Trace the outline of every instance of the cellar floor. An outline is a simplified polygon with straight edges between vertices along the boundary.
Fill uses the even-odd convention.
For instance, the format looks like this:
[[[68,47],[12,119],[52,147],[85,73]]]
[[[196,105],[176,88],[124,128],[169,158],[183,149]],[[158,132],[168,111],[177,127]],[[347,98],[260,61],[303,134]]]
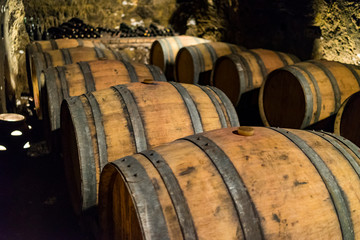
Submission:
[[[11,156],[5,155],[0,155],[0,240],[45,240],[50,239],[54,240],[91,239],[90,235],[84,233],[81,229],[77,219],[72,210],[67,192],[61,159],[59,155],[50,154],[46,151],[45,142],[41,140],[41,136],[36,136],[32,141],[32,145],[26,155],[19,155],[11,154]]]

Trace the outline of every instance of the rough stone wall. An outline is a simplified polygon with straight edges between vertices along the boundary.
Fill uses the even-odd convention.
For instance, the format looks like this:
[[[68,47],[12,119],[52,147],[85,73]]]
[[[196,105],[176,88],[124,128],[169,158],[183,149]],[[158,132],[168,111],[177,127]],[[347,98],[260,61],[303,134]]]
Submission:
[[[202,4],[189,1],[182,1],[171,19],[178,32],[195,34],[210,39],[215,39],[242,45],[248,48],[264,48],[292,53],[296,55],[303,61],[311,58],[333,60],[351,64],[360,64],[360,18],[360,2],[351,0],[299,0],[295,1],[281,0],[270,1],[266,0],[201,0]]]
[[[344,63],[360,65],[360,2],[356,1],[347,1],[343,0],[333,1],[317,0],[314,5],[315,11],[314,25],[320,26],[321,32],[321,36],[316,45],[316,50],[314,53],[314,58],[323,58],[329,60],[339,61]]]
[[[34,22],[40,24],[42,31],[53,26],[57,26],[66,21],[74,17],[82,19],[86,23],[96,27],[99,26],[113,29],[119,26],[122,21],[130,25],[142,25],[147,26],[152,22],[167,26],[170,17],[175,8],[175,0],[6,0],[2,0],[1,15],[4,19],[4,27],[3,25],[5,53],[9,64],[5,64],[9,71],[4,73],[0,72],[2,78],[5,74],[7,89],[6,88],[8,111],[21,111],[14,106],[21,107],[21,94],[29,94],[29,89],[26,74],[25,51],[26,46],[29,42],[29,38],[26,31],[24,22],[25,16],[28,22],[32,16]]]
[[[171,23],[178,33],[202,37],[216,41],[224,41],[242,45],[248,48],[264,48],[292,53],[304,61],[311,58],[333,60],[351,64],[360,64],[360,2],[351,0],[299,0],[295,1],[281,0],[200,0],[196,1],[182,0],[7,0],[1,13],[5,21],[3,30],[6,54],[10,69],[7,79],[8,94],[13,101],[20,98],[20,94],[28,91],[25,69],[25,47],[29,41],[24,24],[24,17],[32,17],[41,24],[43,29],[58,25],[74,17],[82,18],[88,24],[110,28],[116,28],[122,22],[129,24],[143,24],[147,26],[151,21],[166,26]]]
[[[143,24],[147,27],[152,21],[167,26],[168,20],[175,8],[175,0],[23,0],[25,6],[27,18],[33,17],[35,21],[39,21],[42,25],[42,29],[46,29],[52,26],[57,26],[73,17],[77,17],[81,19],[86,23],[96,27],[99,26],[109,28],[114,28],[120,25],[121,21],[130,24]]]
[[[3,32],[4,30],[4,42],[6,59],[4,65],[7,99],[8,111],[15,111],[15,106],[21,106],[21,93],[25,93],[29,92],[26,70],[25,59],[25,50],[26,46],[29,42],[29,38],[27,34],[23,20],[25,15],[24,7],[21,0],[8,0],[4,6],[2,12],[4,19]]]

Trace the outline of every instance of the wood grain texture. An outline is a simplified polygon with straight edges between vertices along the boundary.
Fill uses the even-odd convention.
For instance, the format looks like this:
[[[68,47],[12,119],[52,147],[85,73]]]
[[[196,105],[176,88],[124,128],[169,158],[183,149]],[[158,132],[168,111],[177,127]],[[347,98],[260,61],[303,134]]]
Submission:
[[[216,95],[215,91],[208,89],[210,96],[201,88],[195,85],[175,83],[182,86],[187,93],[196,108],[192,110],[188,108],[181,93],[173,84],[166,82],[140,83],[133,83],[119,85],[109,88],[64,100],[67,104],[63,104],[63,111],[76,114],[82,111],[89,119],[88,123],[92,126],[84,126],[90,130],[92,145],[84,145],[82,141],[87,140],[77,136],[78,132],[83,132],[82,127],[62,137],[62,141],[66,142],[68,137],[76,138],[78,142],[72,147],[75,149],[85,146],[93,153],[94,158],[85,159],[81,156],[70,160],[71,156],[64,156],[64,161],[80,161],[84,164],[92,164],[97,177],[101,171],[104,161],[111,162],[119,158],[169,142],[195,133],[190,111],[196,111],[200,118],[201,130],[206,131],[217,129],[222,127],[219,119],[223,117],[224,127],[239,126],[238,121],[230,121],[238,118],[232,105],[223,104],[221,98]],[[81,201],[72,203],[84,210],[97,204],[95,200],[92,204],[85,204]],[[97,192],[97,183],[84,182],[83,188],[93,188],[92,192]],[[85,102],[79,105],[71,104],[72,99],[80,99]],[[218,105],[218,110],[210,97],[211,95]],[[62,114],[60,122],[72,122],[68,119],[62,119]],[[94,98],[92,103],[90,102],[91,94]],[[79,194],[74,190],[71,194]],[[82,168],[74,170],[81,172]],[[68,113],[63,116],[69,118]],[[94,117],[97,111],[98,118]],[[101,152],[107,155],[100,156]],[[81,200],[81,195],[76,198]],[[99,166],[94,164],[100,162]]]
[[[273,129],[261,127],[254,127],[254,134],[249,136],[238,135],[235,128],[220,129],[199,134],[172,142],[152,149],[156,154],[160,154],[175,176],[184,196],[197,232],[198,239],[244,239],[245,234],[254,234],[253,230],[247,233],[246,222],[255,227],[257,223],[261,231],[249,239],[357,239],[360,234],[358,212],[360,208],[358,188],[360,183],[360,159],[359,148],[354,146],[334,135],[326,133],[287,129]],[[100,181],[100,223],[106,234],[108,239],[115,239],[120,230],[128,227],[122,224],[124,216],[114,210],[114,199],[123,198],[113,191],[114,185],[107,181]],[[169,206],[170,193],[165,191],[166,179],[161,177],[160,165],[153,163],[141,154],[132,155],[144,168],[149,178],[154,179],[147,188],[157,189],[158,201],[164,209],[171,209],[172,214],[176,206]],[[228,188],[229,180],[239,176],[253,205],[256,221],[249,222],[235,210],[246,202],[236,202],[230,191],[240,191],[239,187]],[[129,175],[127,169],[116,172],[112,170],[120,160],[107,164],[101,175],[102,179],[111,175],[114,179],[117,175]],[[150,221],[156,217],[137,212],[138,222],[143,232],[157,232],[156,228],[152,229],[142,223],[146,218]],[[165,218],[168,231],[175,231],[171,226],[178,226],[180,219],[173,215]],[[235,172],[228,176],[222,171],[230,166]],[[115,217],[120,221],[108,223],[104,220]],[[137,200],[133,197],[134,211],[137,211]],[[182,234],[177,227],[176,240]],[[219,159],[215,157],[218,153],[226,155]],[[129,179],[124,178],[125,187],[129,185]],[[231,162],[226,168],[225,156]],[[123,200],[118,201],[119,207],[126,208],[121,205]],[[131,184],[143,184],[132,180]],[[143,239],[151,239],[143,234]],[[333,181],[326,177],[331,176]],[[338,202],[338,198],[344,200]],[[199,144],[195,143],[199,139]]]
[[[313,60],[299,63],[276,70],[271,73],[263,85],[260,90],[259,103],[259,107],[262,120],[266,126],[273,126],[299,128],[304,128],[310,125],[337,113],[342,103],[352,94],[360,90],[360,82],[357,72],[359,69],[355,66],[350,67],[344,64],[338,62],[321,60]]]
[[[261,85],[265,80],[268,74],[274,70],[289,65],[291,65],[300,61],[295,57],[290,54],[264,49],[250,49],[250,50],[235,54],[226,55],[218,58],[215,63],[211,75],[211,80],[210,84],[222,90],[230,99],[235,106],[239,103],[242,94],[261,87]]]

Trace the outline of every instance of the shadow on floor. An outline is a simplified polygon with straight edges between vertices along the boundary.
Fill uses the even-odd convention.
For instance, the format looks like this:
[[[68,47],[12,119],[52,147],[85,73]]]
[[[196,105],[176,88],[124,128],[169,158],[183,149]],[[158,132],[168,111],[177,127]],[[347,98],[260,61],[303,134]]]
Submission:
[[[49,154],[45,154],[41,156],[31,156],[28,151],[28,154],[20,154],[0,155],[0,240],[45,240],[50,239],[54,240],[91,239],[82,232],[77,219],[72,210],[67,192],[64,174],[60,157]]]

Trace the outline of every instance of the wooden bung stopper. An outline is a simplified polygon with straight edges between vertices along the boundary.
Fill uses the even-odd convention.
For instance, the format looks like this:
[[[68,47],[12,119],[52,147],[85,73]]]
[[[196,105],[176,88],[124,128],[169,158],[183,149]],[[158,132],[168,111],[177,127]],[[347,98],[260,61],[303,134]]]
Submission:
[[[245,126],[241,126],[237,129],[237,133],[238,135],[247,136],[252,136],[254,133],[254,128]]]

